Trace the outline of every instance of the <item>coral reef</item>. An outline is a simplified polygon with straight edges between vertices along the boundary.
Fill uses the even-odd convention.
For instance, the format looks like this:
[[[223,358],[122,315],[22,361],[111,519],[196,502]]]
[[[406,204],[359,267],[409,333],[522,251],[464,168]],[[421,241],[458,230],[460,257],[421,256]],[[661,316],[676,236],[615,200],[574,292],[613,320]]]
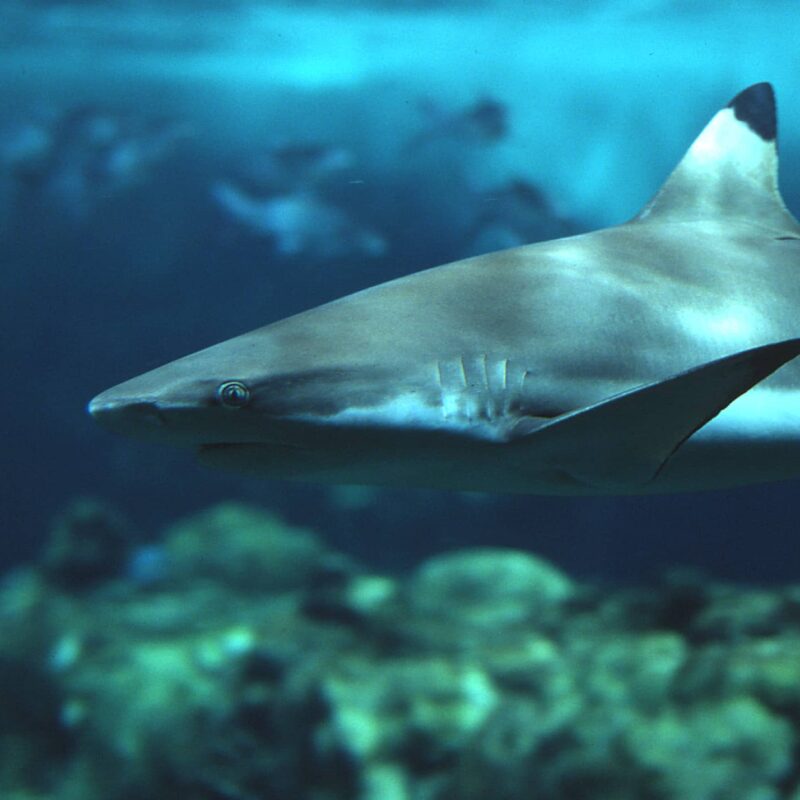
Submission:
[[[113,509],[94,499],[84,498],[75,501],[54,521],[48,545],[42,555],[42,573],[51,581],[66,589],[81,590],[113,577],[122,570],[133,544],[132,527]]]
[[[176,796],[193,800],[527,800],[531,798],[641,800],[799,800],[800,766],[796,757],[800,722],[800,587],[758,589],[716,584],[693,574],[675,574],[646,589],[583,586],[529,553],[483,548],[435,556],[407,576],[378,576],[328,548],[311,532],[294,528],[256,508],[226,503],[171,527],[160,545],[159,580],[143,580],[120,564],[127,540],[114,514],[95,505],[73,510],[54,525],[52,542],[41,564],[12,573],[0,585],[0,687],[0,795],[18,800],[51,797],[67,800],[147,800]],[[106,542],[109,570],[99,570],[87,542]]]

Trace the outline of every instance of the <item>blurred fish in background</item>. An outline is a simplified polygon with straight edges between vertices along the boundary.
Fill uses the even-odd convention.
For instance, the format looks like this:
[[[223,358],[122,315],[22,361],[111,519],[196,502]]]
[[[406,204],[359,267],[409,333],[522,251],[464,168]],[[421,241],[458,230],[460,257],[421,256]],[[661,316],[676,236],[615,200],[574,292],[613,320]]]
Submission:
[[[292,194],[278,195],[261,198],[250,195],[238,187],[228,183],[218,183],[212,189],[212,195],[225,215],[254,234],[270,238],[274,242],[276,254],[289,258],[302,257],[317,261],[335,260],[348,256],[382,256],[386,250],[386,243],[378,234],[360,225],[342,210],[321,200],[311,192],[300,190]]]
[[[388,245],[385,238],[355,217],[359,209],[347,210],[325,195],[337,185],[343,183],[357,164],[357,155],[348,147],[309,141],[288,141],[260,149],[249,157],[238,171],[241,177],[238,181],[217,181],[211,188],[211,196],[222,214],[230,223],[255,236],[267,238],[272,244],[277,258],[300,259],[315,263],[322,263],[345,258],[375,258],[385,255]]]
[[[466,235],[469,242],[468,252],[476,254],[514,247],[552,237],[567,236],[580,230],[580,226],[557,213],[550,201],[539,187],[527,180],[517,178],[499,186],[478,192],[475,201],[475,219]]]
[[[0,129],[0,231],[7,225],[19,192],[41,180],[52,153],[54,141],[50,120],[34,115],[27,116],[7,115]]]
[[[41,171],[50,156],[54,143],[54,137],[48,121],[31,116],[17,120],[6,119],[3,128],[0,132],[0,166],[5,177],[23,181],[36,175]]]
[[[335,180],[343,174],[352,171],[357,162],[355,153],[347,147],[319,142],[290,141],[264,148],[248,160],[247,177],[252,184],[264,190],[283,191],[317,188]]]
[[[0,149],[0,164],[8,180],[12,204],[15,193],[26,193],[33,196],[42,204],[51,205],[57,213],[77,223],[84,221],[103,203],[152,179],[158,166],[192,135],[191,127],[185,123],[136,115],[129,112],[116,113],[99,107],[79,106],[52,117],[47,123],[31,118],[11,129],[2,138]]]
[[[491,97],[483,97],[464,108],[450,109],[434,98],[426,98],[419,101],[418,106],[420,114],[424,121],[422,129],[409,140],[405,148],[409,150],[443,141],[448,141],[471,146],[483,146],[495,143],[503,138],[508,132],[507,107],[501,102]]]

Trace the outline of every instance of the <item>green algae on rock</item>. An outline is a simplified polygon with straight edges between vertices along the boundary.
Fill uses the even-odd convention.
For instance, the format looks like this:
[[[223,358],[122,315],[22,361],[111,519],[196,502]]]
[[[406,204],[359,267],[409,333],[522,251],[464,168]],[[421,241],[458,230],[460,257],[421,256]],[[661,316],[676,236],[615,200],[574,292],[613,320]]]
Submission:
[[[175,524],[166,531],[166,549],[175,575],[195,580],[205,578],[223,582],[240,591],[272,592],[295,588],[302,584],[320,568],[326,552],[316,536],[307,530],[290,526],[261,509],[234,503],[225,503]]]
[[[62,588],[74,591],[81,591],[92,588],[97,584],[115,577],[121,573],[134,543],[132,527],[117,511],[106,504],[94,499],[83,498],[75,501],[53,522],[48,543],[42,555],[42,572],[48,579]]]
[[[417,570],[409,586],[409,593],[413,604],[420,612],[446,616],[461,624],[487,630],[529,623],[567,599],[572,593],[571,581],[553,566],[530,554],[511,550],[480,548],[436,556],[428,560]]]

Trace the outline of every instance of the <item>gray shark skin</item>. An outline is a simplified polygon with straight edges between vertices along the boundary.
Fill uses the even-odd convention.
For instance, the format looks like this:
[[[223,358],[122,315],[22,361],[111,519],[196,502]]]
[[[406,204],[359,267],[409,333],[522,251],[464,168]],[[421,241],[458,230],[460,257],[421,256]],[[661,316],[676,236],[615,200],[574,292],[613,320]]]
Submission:
[[[800,361],[792,362],[800,352],[800,224],[787,211],[778,192],[775,107],[772,87],[764,82],[746,89],[713,117],[654,199],[631,222],[599,231],[472,258],[382,284],[272,324],[188,356],[107,390],[90,402],[89,413],[112,431],[193,447],[205,463],[286,479],[547,494],[653,493],[718,488],[800,476]]]

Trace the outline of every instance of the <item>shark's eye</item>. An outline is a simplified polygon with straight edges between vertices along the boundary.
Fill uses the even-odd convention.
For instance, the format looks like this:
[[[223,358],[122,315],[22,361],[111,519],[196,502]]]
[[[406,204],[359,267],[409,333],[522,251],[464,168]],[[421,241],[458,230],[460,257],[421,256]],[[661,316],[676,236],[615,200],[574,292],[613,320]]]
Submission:
[[[217,397],[222,404],[229,408],[240,408],[244,406],[249,402],[250,396],[250,390],[245,384],[239,381],[229,381],[221,384],[217,389],[216,393]]]

